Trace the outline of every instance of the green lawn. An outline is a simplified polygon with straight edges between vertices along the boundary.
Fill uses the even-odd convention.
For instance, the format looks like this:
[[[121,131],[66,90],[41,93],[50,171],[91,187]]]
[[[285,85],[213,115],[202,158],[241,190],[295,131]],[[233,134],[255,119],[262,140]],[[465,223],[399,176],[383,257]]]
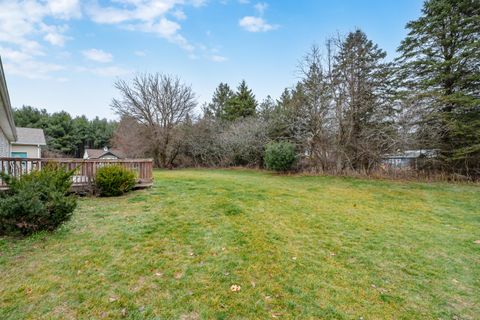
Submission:
[[[471,186],[373,181],[345,178],[285,176],[246,170],[181,170],[156,172],[154,188],[134,192],[119,198],[82,198],[72,220],[55,233],[44,233],[22,240],[0,237],[0,319],[223,319],[475,319],[480,318],[480,245],[475,242],[480,239],[480,187]],[[240,291],[232,292],[231,285],[241,286]]]

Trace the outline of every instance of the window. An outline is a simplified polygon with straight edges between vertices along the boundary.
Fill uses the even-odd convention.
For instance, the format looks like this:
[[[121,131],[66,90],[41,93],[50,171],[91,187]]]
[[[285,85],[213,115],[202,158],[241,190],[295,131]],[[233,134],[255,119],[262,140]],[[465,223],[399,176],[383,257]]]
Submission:
[[[27,158],[27,152],[11,152],[11,156],[17,158]]]

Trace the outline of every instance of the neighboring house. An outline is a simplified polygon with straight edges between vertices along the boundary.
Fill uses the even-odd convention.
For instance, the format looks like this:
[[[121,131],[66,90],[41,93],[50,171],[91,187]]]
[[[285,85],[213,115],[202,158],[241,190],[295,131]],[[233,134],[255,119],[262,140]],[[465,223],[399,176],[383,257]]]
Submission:
[[[17,139],[11,143],[11,157],[32,158],[41,158],[41,147],[46,145],[46,142],[43,130],[41,129],[28,128],[24,128],[16,127],[17,135]]]
[[[5,78],[2,64],[0,58],[0,157],[11,157],[11,142],[17,140],[17,133],[13,118],[13,114],[8,92]]]
[[[123,153],[118,150],[110,149],[109,150],[107,146],[102,149],[85,149],[85,152],[83,158],[86,159],[120,159],[124,158]]]
[[[13,113],[10,101],[2,64],[0,58],[0,157],[41,158],[41,146],[46,146],[44,134],[42,129],[21,128],[16,128],[13,117]]]
[[[417,150],[406,150],[400,153],[388,155],[384,157],[382,161],[384,165],[391,168],[402,169],[413,168],[417,168],[420,160],[424,159],[428,159],[436,157],[436,150],[426,149],[419,149]]]

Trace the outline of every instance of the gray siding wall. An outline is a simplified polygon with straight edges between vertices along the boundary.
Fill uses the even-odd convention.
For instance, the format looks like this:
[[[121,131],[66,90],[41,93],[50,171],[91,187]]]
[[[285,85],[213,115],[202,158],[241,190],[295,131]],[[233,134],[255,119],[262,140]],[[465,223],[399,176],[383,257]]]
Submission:
[[[0,157],[10,157],[10,144],[2,130],[0,128]]]

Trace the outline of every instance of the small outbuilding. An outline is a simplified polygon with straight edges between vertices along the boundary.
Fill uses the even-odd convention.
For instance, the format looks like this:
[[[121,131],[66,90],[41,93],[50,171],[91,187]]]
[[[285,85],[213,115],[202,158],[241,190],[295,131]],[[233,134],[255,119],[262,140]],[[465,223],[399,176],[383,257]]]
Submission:
[[[45,138],[43,129],[16,127],[17,139],[11,142],[11,157],[30,158],[41,158],[41,148],[47,144]]]
[[[83,159],[123,159],[124,157],[122,153],[118,150],[112,149],[107,148],[109,147],[105,147],[102,149],[85,149]]]
[[[395,154],[391,154],[384,157],[382,161],[384,165],[390,168],[401,169],[408,169],[406,168],[415,169],[418,167],[420,161],[427,159],[435,158],[437,153],[436,150],[428,149],[418,149],[416,150],[407,150]]]

